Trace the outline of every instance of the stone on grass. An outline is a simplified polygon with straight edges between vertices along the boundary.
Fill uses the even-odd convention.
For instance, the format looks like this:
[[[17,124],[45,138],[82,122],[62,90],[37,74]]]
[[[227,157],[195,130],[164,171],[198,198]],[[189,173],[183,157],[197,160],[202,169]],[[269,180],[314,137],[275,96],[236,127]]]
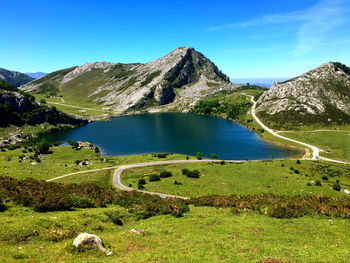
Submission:
[[[110,256],[113,252],[108,251],[104,246],[104,245],[101,239],[97,236],[92,234],[86,233],[82,233],[77,236],[77,237],[73,242],[73,246],[75,246],[77,248],[82,245],[91,245],[98,248],[108,256]]]

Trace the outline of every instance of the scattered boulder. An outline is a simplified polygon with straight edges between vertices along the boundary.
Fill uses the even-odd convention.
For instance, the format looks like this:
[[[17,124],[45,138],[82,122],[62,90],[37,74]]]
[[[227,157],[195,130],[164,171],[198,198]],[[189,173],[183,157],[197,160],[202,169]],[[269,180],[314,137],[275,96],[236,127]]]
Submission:
[[[140,235],[142,235],[142,237],[145,233],[144,230],[131,229],[130,231],[133,233]]]
[[[110,256],[113,252],[107,250],[104,245],[101,239],[97,236],[92,234],[86,233],[82,233],[77,236],[77,237],[73,242],[73,246],[77,248],[82,245],[91,245],[98,248],[108,256]]]
[[[85,160],[83,162],[82,160],[79,164],[80,167],[92,165],[91,164],[89,161]]]
[[[344,189],[344,193],[348,195],[349,193],[350,195],[350,191],[346,189]]]

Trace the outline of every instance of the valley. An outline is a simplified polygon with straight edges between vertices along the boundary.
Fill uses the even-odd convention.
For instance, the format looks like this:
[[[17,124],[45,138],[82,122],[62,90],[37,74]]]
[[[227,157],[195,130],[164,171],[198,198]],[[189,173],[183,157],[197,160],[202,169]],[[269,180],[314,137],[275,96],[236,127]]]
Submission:
[[[0,246],[6,250],[0,257],[0,261],[65,262],[113,262],[122,258],[123,262],[147,262],[151,261],[172,262],[214,262],[218,261],[257,262],[305,262],[342,262],[350,260],[347,246],[350,210],[348,193],[350,189],[348,99],[349,77],[346,65],[327,63],[305,75],[273,85],[271,89],[250,85],[231,84],[228,78],[205,56],[190,47],[176,49],[164,57],[145,64],[126,64],[102,62],[90,63],[53,72],[25,84],[19,90],[4,83],[0,95],[11,98],[11,104],[4,107],[0,161],[0,218],[5,224],[0,225]],[[71,247],[72,240],[82,231],[98,235],[113,254],[107,257],[89,245],[78,248]]]

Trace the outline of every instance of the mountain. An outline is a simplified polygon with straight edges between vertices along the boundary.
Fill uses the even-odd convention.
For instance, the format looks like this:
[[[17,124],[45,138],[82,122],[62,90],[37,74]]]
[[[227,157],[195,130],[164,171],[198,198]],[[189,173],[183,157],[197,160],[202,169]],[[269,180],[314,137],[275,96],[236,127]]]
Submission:
[[[267,91],[262,94],[258,100],[256,111],[261,118],[269,122],[271,126],[289,128],[307,124],[312,124],[331,125],[336,124],[340,125],[350,123],[350,68],[338,62],[329,62],[298,77],[282,82],[277,82]]]
[[[0,68],[0,80],[2,80],[17,87],[18,87],[27,83],[33,80],[33,78],[22,73],[14,71],[10,71],[2,68]]]
[[[41,72],[33,72],[29,73],[23,73],[31,77],[32,78],[36,79],[41,77],[47,75],[47,73]]]
[[[87,63],[79,67],[74,67],[57,71],[33,81],[23,86],[23,90],[34,93],[48,93],[56,92],[85,103],[95,103],[100,104],[119,113],[148,109],[159,110],[184,110],[195,101],[201,98],[220,91],[234,89],[241,85],[232,85],[228,77],[224,74],[208,59],[202,54],[189,47],[182,47],[157,60],[144,64],[137,63],[127,64],[103,62]]]
[[[246,85],[248,83],[251,85],[255,85],[263,87],[268,87],[268,88],[272,86],[274,82],[279,81],[279,82],[287,80],[287,78],[231,78],[231,82],[237,84],[242,84]]]
[[[31,125],[41,124],[46,122],[53,125],[62,124],[78,125],[87,122],[84,120],[77,119],[72,116],[59,111],[55,107],[51,107],[43,103],[37,103],[33,96],[21,90],[19,90],[14,86],[9,84],[4,81],[0,81],[0,127],[6,127],[10,125],[22,126],[26,124]]]

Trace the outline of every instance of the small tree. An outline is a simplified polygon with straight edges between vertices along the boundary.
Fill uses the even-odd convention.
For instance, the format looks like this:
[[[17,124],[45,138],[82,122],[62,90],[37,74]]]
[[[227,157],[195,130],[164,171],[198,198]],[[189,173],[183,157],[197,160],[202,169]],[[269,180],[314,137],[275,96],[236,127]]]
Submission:
[[[43,154],[48,153],[49,149],[49,144],[47,140],[47,139],[43,138],[45,139],[43,139],[39,142],[37,143],[35,147],[35,151],[40,154]]]
[[[203,158],[203,153],[201,152],[197,152],[197,159],[200,160]]]
[[[95,147],[95,152],[96,154],[100,154],[100,149],[97,147]]]
[[[212,159],[217,159],[217,155],[214,153],[213,153],[210,155]]]

